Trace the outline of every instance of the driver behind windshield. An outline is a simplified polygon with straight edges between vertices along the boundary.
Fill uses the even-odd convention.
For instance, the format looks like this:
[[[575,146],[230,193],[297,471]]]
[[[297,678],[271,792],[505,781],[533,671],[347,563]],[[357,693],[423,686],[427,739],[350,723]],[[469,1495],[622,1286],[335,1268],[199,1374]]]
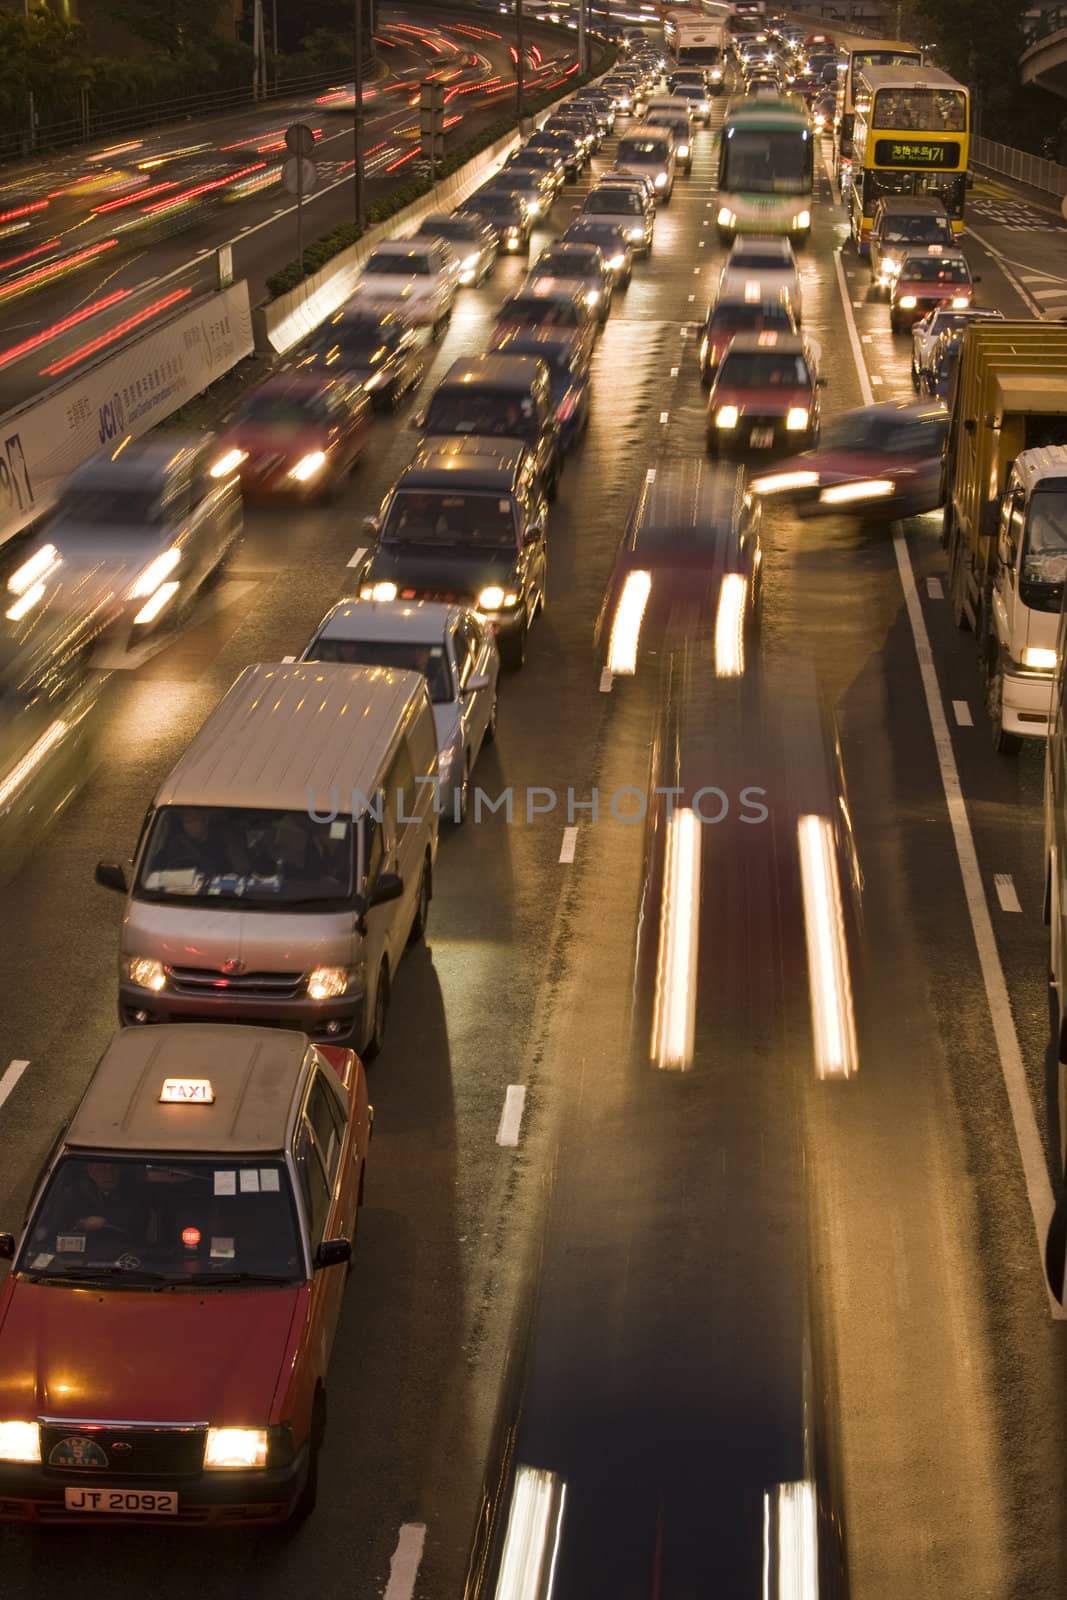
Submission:
[[[121,1163],[90,1160],[65,1164],[62,1177],[65,1181],[59,1208],[64,1236],[68,1237],[68,1248],[74,1248],[80,1239],[79,1253],[85,1249],[85,1234],[108,1234],[126,1239],[138,1229],[142,1214],[129,1173]],[[106,1248],[110,1240],[104,1239],[100,1243]]]

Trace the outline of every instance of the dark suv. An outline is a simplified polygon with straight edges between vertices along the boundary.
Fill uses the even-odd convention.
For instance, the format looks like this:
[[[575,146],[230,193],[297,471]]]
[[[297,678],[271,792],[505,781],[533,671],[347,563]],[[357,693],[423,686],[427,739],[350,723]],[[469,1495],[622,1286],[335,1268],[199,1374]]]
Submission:
[[[455,361],[438,386],[426,410],[414,419],[413,426],[426,435],[472,435],[517,439],[525,444],[533,457],[540,484],[549,499],[555,498],[561,467],[560,442],[549,372],[544,363],[530,355],[485,354]]]
[[[503,662],[511,668],[522,667],[530,622],[544,608],[547,576],[546,532],[547,509],[532,453],[517,439],[431,436],[422,441],[415,456],[383,500],[380,516],[366,523],[379,542],[359,591],[362,599],[425,599],[473,605],[494,629]]]

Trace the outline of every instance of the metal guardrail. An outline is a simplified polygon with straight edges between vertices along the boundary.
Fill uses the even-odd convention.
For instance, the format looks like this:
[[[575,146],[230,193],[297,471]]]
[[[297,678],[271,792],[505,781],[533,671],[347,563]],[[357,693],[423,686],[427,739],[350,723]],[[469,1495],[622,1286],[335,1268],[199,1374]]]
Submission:
[[[1067,197],[1067,167],[1024,151],[1003,145],[976,135],[971,142],[971,157],[974,165],[1061,199]]]

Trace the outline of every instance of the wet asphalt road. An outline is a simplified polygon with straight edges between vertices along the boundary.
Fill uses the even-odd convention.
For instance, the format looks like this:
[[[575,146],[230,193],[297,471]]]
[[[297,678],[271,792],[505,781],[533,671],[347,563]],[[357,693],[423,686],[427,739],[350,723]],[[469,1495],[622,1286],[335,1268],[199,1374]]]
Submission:
[[[428,1600],[459,1596],[500,1394],[514,1394],[519,1457],[572,1483],[558,1593],[584,1600],[760,1594],[760,1499],[780,1483],[818,1474],[848,1539],[843,1589],[860,1600],[946,1600],[964,1593],[1030,1600],[1063,1593],[1064,1328],[1049,1317],[1035,1238],[890,536],[841,519],[801,525],[777,509],[765,516],[764,655],[784,674],[810,670],[839,723],[865,890],[861,1072],[851,1084],[816,1083],[798,1021],[796,920],[754,921],[734,946],[719,932],[702,979],[698,1059],[686,1077],[655,1074],[632,998],[644,830],[579,814],[573,863],[559,860],[567,816],[489,818],[443,840],[427,948],[408,956],[398,976],[386,1050],[370,1074],[378,1127],[357,1256],[334,1358],[319,1510],[299,1534],[190,1541],[167,1531],[0,1532],[4,1600],[77,1585],[81,1593],[229,1594],[312,1592],[333,1597],[381,1595],[402,1525],[428,1528],[415,1594]],[[15,1221],[37,1165],[113,1028],[118,903],[91,884],[93,861],[127,854],[155,784],[243,665],[297,652],[344,585],[362,522],[411,452],[407,409],[388,423],[336,509],[254,512],[229,573],[177,640],[106,686],[95,769],[59,824],[2,893],[0,1059],[31,1062],[1,1113],[0,1221]],[[712,134],[699,134],[693,174],[659,216],[655,250],[613,312],[596,355],[592,420],[550,515],[549,605],[522,673],[506,680],[499,739],[475,774],[487,792],[541,785],[578,796],[646,782],[659,694],[645,683],[600,692],[592,628],[629,503],[649,464],[703,450],[703,404],[690,329],[716,279]],[[1048,1151],[1039,750],[1007,763],[989,747],[972,648],[925,581],[945,568],[933,521],[906,530],[1038,1127]],[[845,230],[824,181],[805,267],[806,327],[823,351],[827,414],[861,402],[833,257]],[[889,394],[908,392],[908,348],[865,292],[866,270],[846,253],[842,261],[868,371]],[[774,864],[721,853],[721,882],[706,885],[702,929],[775,904]],[[463,296],[432,370],[485,345],[495,304],[523,271],[506,261],[484,288]],[[996,259],[970,244],[987,303],[1022,310]],[[528,1089],[519,1148],[494,1144],[507,1085]],[[992,874],[1011,873],[1022,912],[1001,911]],[[565,190],[552,223],[561,228],[581,191]],[[973,726],[953,718],[955,699],[969,703]]]

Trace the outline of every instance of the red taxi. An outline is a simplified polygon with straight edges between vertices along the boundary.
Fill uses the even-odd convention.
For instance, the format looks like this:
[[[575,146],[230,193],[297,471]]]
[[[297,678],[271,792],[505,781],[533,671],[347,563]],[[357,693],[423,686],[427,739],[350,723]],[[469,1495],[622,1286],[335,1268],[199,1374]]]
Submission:
[[[941,306],[962,309],[972,306],[975,284],[981,280],[973,277],[962,251],[934,244],[905,255],[890,287],[890,320],[893,333],[909,331],[916,322]]]
[[[787,297],[783,292],[777,299],[757,300],[727,296],[721,297],[709,309],[700,330],[698,352],[702,382],[706,387],[711,384],[714,374],[733,339],[742,333],[771,331],[789,334],[798,333],[797,323]]]
[[[359,384],[306,372],[274,376],[251,391],[240,407],[225,436],[223,460],[239,468],[242,488],[247,496],[283,495],[288,497],[323,498],[333,492],[361,458],[370,431],[371,398]]]
[[[373,1117],[360,1061],[349,1049],[314,1045],[297,1032],[230,1025],[184,1024],[125,1030],[111,1042],[38,1180],[21,1243],[0,1234],[0,1256],[15,1262],[0,1294],[0,1519],[38,1522],[261,1523],[306,1515],[315,1503],[318,1453],[325,1423],[325,1379],[350,1259]]]
[[[826,381],[818,375],[813,348],[799,335],[765,331],[735,336],[720,363],[709,394],[706,434],[708,452],[715,455],[749,451],[770,453],[784,446],[794,448],[814,445],[819,433],[820,389]]]

